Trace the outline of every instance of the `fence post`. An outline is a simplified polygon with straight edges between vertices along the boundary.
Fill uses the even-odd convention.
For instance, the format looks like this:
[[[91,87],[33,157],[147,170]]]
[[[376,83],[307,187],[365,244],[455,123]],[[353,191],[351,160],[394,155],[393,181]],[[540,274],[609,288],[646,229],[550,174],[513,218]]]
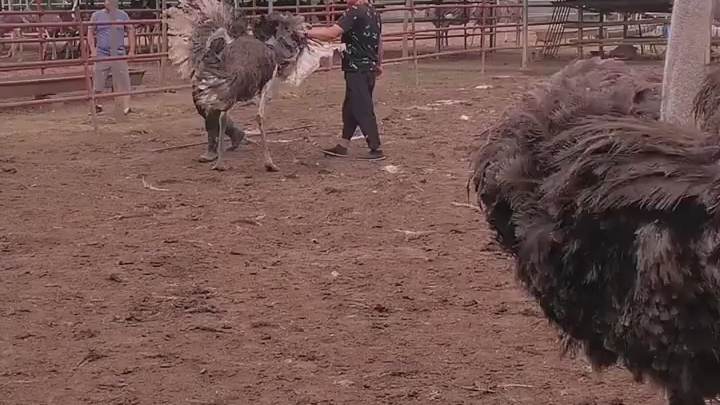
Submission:
[[[167,8],[167,0],[162,0],[161,3],[161,49],[162,55],[160,61],[160,65],[159,80],[161,86],[165,86],[166,73],[167,63],[168,41],[167,34],[167,18],[166,14]]]
[[[416,87],[419,83],[419,75],[417,53],[416,26],[415,7],[415,0],[409,0],[411,4],[412,34],[413,63],[414,64],[415,80]]]
[[[529,0],[522,0],[522,20],[523,38],[522,61],[521,66],[524,70],[528,65],[528,51],[529,33],[528,29],[529,7]]]
[[[405,3],[406,10],[404,10],[403,17],[403,26],[402,49],[402,57],[405,58],[408,56],[408,39],[407,35],[408,25],[409,13],[408,9],[412,3],[412,0],[406,0]]]
[[[78,24],[79,38],[79,44],[84,68],[86,88],[90,107],[94,133],[97,137],[99,131],[98,130],[97,116],[95,95],[93,89],[93,85],[90,76],[88,57],[89,48],[87,46],[83,23],[79,6],[75,10],[75,20]],[[89,26],[88,29],[92,29]]]

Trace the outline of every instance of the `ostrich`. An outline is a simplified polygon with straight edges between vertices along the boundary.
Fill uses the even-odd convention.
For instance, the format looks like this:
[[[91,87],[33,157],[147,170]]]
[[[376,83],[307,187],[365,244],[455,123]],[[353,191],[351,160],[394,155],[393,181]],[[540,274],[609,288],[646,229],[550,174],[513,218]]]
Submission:
[[[432,18],[432,24],[437,28],[442,30],[438,36],[438,40],[444,40],[445,46],[449,46],[449,27],[452,25],[462,25],[467,24],[470,20],[467,15],[472,15],[473,10],[464,7],[442,6],[439,6],[425,10],[426,16]]]
[[[288,13],[271,13],[268,17],[263,16],[251,27],[252,35],[248,33],[248,23],[240,12],[223,2],[215,0],[181,0],[178,6],[168,10],[168,31],[172,36],[170,43],[169,56],[183,78],[191,78],[193,86],[193,97],[197,110],[204,119],[208,137],[208,152],[198,159],[202,162],[214,162],[210,168],[217,170],[225,170],[222,162],[223,146],[222,135],[227,133],[232,142],[231,150],[236,148],[245,136],[226,115],[232,106],[238,102],[246,104],[257,102],[259,110],[256,119],[261,134],[265,169],[269,171],[280,170],[273,162],[268,149],[264,126],[266,105],[274,83],[279,79],[297,85],[320,66],[320,58],[333,56],[334,47],[307,40],[305,33],[309,27],[300,16],[294,16]]]
[[[574,62],[529,93],[488,132],[488,140],[474,161],[472,179],[485,217],[503,250],[515,257],[517,277],[524,289],[535,298],[547,318],[560,330],[566,352],[581,348],[597,371],[618,363],[630,371],[636,380],[648,379],[665,390],[669,405],[698,405],[720,393],[720,234],[720,138],[718,131],[720,73],[703,75],[705,50],[709,43],[711,4],[708,0],[675,0],[662,87],[650,75],[633,70],[620,61],[593,59]]]
[[[4,15],[0,16],[0,24],[28,24],[29,22],[25,15],[17,14],[12,14],[8,15]],[[13,58],[17,53],[21,62],[22,61],[24,51],[23,46],[23,42],[12,42],[9,51],[3,58]],[[8,31],[10,34],[10,41],[23,38],[23,27],[17,27],[15,28],[0,28],[0,37],[3,37]]]

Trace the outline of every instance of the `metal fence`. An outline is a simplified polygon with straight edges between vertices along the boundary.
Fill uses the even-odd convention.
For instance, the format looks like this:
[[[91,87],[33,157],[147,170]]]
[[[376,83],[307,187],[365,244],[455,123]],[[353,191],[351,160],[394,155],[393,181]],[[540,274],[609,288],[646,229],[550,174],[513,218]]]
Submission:
[[[402,4],[386,2],[380,10],[383,15],[384,25],[402,24],[401,31],[383,33],[383,43],[402,43],[400,57],[383,59],[385,64],[413,62],[416,74],[419,60],[471,53],[480,54],[483,70],[487,53],[503,50],[520,50],[518,61],[521,67],[527,67],[532,52],[543,47],[529,44],[528,34],[532,27],[547,25],[549,21],[529,21],[532,8],[548,9],[548,3],[534,4],[524,0],[524,4],[512,3],[493,4],[465,1],[461,3],[441,4],[407,0]],[[0,23],[0,33],[21,29],[41,31],[54,27],[72,28],[78,35],[72,39],[78,43],[80,58],[63,60],[44,60],[44,54],[36,61],[0,63],[0,72],[24,69],[46,69],[56,67],[78,67],[84,76],[85,87],[83,93],[69,96],[59,96],[46,99],[22,100],[11,102],[0,102],[0,109],[74,101],[88,101],[96,129],[95,108],[97,100],[128,95],[148,94],[189,88],[190,84],[170,84],[167,80],[169,70],[167,57],[168,43],[164,12],[171,4],[171,0],[160,0],[158,18],[131,20],[134,26],[151,26],[160,27],[149,34],[157,37],[159,44],[157,51],[129,56],[116,56],[108,58],[91,58],[87,45],[87,27],[103,24],[127,24],[127,22],[94,23],[87,21],[91,12],[77,7],[73,10],[51,10],[43,6],[42,0],[34,0],[29,11],[26,3],[24,11],[10,11],[0,12],[0,17],[16,15],[34,16],[32,21],[41,21],[44,15],[62,15],[62,22],[26,22],[22,24]],[[131,62],[155,62],[158,69],[158,84],[122,93],[94,94],[92,83],[92,66],[99,60],[127,60]],[[299,0],[292,6],[257,6],[258,0],[250,0],[250,6],[241,7],[250,16],[266,13],[271,10],[288,11],[302,15],[318,24],[331,24],[347,5],[330,2],[320,5],[301,4]],[[430,16],[441,14],[432,10],[450,7],[463,10],[463,16],[477,16],[463,19],[463,24],[457,27]],[[514,30],[520,40],[511,46],[498,46],[492,39],[504,30]],[[25,43],[47,44],[68,39],[58,38],[49,38],[42,35],[36,38],[5,40],[4,44]],[[499,8],[513,9],[521,16],[518,21],[510,23],[499,23],[497,15]],[[440,42],[443,35],[453,38],[463,38],[463,49],[449,50],[441,49]],[[419,52],[418,40],[436,40],[437,47],[431,52]],[[10,78],[0,82],[0,92],[18,83]],[[421,23],[434,23],[433,28],[420,28]],[[478,36],[481,44],[473,48],[473,41]],[[126,12],[140,12],[148,9],[131,9]]]

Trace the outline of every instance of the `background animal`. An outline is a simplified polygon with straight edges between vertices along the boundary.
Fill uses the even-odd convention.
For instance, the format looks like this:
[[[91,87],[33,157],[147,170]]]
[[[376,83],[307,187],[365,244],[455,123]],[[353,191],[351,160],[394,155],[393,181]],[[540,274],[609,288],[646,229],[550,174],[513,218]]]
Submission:
[[[516,6],[521,3],[511,0],[500,0],[496,3],[490,0],[485,0],[477,5],[465,7],[451,6],[437,6],[433,8],[425,9],[425,16],[432,19],[432,23],[436,28],[441,29],[440,34],[441,40],[447,46],[449,46],[449,28],[453,25],[463,25],[470,24],[472,28],[471,37],[471,45],[473,44],[476,30],[486,26],[491,26],[501,24],[509,24],[516,25],[513,29],[516,35],[516,44],[520,44],[520,36],[522,20],[522,9]],[[504,40],[506,41],[507,32],[504,32]]]
[[[449,46],[449,27],[453,25],[466,25],[470,20],[470,16],[472,12],[471,8],[452,6],[438,6],[424,10],[427,17],[432,19],[432,23],[436,28],[441,30],[439,35],[441,42],[445,42],[445,46]]]
[[[0,16],[0,23],[11,24],[51,23],[72,22],[74,17],[70,14],[39,14],[35,11],[30,9],[26,9],[27,14],[13,14]],[[76,30],[72,27],[49,26],[47,27],[19,27],[15,29],[0,29],[0,37],[3,37],[6,33],[10,32],[10,39],[23,39],[24,33],[35,32],[38,34],[38,38],[51,39],[55,39],[72,36]],[[51,59],[57,59],[59,48],[65,50],[65,56],[69,57],[67,50],[68,42],[60,41],[40,42],[39,46],[41,59],[49,55]],[[18,56],[19,61],[22,61],[24,51],[22,43],[13,43],[6,57],[11,57]]]
[[[140,23],[135,25],[136,33],[136,48],[140,53],[146,48],[148,53],[160,52],[161,44],[160,31],[161,27],[160,23]],[[131,20],[146,20],[161,19],[161,13],[158,9],[158,5],[156,0],[130,0],[128,14]]]
[[[660,121],[660,92],[657,84],[618,61],[593,59],[573,63],[528,94],[520,105],[508,111],[499,124],[488,132],[491,141],[482,149],[474,166],[474,184],[486,217],[502,248],[517,258],[517,278],[540,305],[548,319],[562,330],[565,350],[582,349],[598,370],[620,362],[639,380],[648,378],[667,390],[670,405],[701,405],[704,399],[720,394],[720,358],[720,211],[720,167],[716,163],[720,155],[719,136]],[[717,76],[708,78],[706,84],[718,85]]]
[[[720,134],[717,130],[720,72],[703,77],[705,51],[709,48],[712,3],[702,0],[674,0],[672,18],[673,34],[669,39],[661,90],[651,78],[615,60],[576,61],[529,93],[488,132],[489,142],[482,148],[474,165],[474,184],[486,218],[503,249],[515,256],[517,277],[541,307],[546,317],[561,330],[567,351],[582,348],[594,367],[599,370],[619,362],[638,380],[649,379],[666,390],[668,405],[699,405],[720,393],[720,232]]]
[[[0,23],[5,24],[13,24],[17,25],[22,24],[26,24],[29,22],[27,16],[19,14],[10,14],[8,15],[0,15]],[[8,32],[10,40],[18,40],[23,38],[23,30],[22,26],[17,28],[4,28],[0,29],[0,38],[4,37]],[[23,50],[23,43],[10,43],[8,53],[2,57],[11,58],[18,56],[20,60],[22,60]]]

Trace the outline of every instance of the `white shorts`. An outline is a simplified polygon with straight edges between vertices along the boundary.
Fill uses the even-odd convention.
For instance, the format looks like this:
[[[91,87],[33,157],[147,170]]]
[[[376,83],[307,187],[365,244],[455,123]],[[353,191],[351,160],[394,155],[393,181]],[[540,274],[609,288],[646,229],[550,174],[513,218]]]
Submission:
[[[108,77],[113,71],[113,67],[115,67],[119,74],[117,81],[119,88],[113,90],[116,92],[124,92],[131,91],[132,89],[127,61],[122,60],[118,61],[109,61],[101,62],[99,61],[95,63],[94,70],[93,84],[95,92],[102,92],[105,88],[106,81]]]

